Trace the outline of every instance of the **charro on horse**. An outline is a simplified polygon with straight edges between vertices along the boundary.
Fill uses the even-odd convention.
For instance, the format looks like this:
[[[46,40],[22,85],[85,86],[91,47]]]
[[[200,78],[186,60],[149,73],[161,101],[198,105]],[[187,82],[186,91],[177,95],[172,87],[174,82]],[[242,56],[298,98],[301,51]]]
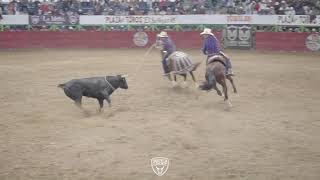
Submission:
[[[175,46],[172,41],[169,37],[166,32],[162,31],[161,33],[157,35],[157,39],[156,44],[158,49],[160,49],[161,56],[162,58],[162,62],[164,73],[173,84],[176,84],[177,79],[177,75],[180,75],[184,77],[184,83],[186,83],[188,73],[190,74],[196,86],[198,86],[196,82],[196,80],[193,73],[200,64],[193,61],[189,55],[185,53],[180,51],[176,51]],[[172,76],[173,74],[173,78],[172,80]]]
[[[233,75],[231,68],[232,68],[230,58],[225,55],[221,50],[219,45],[219,41],[217,39],[211,31],[211,29],[206,29],[200,34],[203,35],[205,40],[204,43],[203,52],[206,56],[207,54],[206,72],[205,76],[206,82],[205,82],[199,87],[200,89],[209,91],[209,90],[213,89],[217,91],[218,95],[222,96],[221,92],[217,87],[216,83],[219,83],[223,88],[224,96],[224,100],[229,104],[227,105],[231,106],[231,104],[229,100],[227,87],[226,83],[226,79],[227,79],[231,82],[233,89],[234,93],[238,93],[236,88],[232,77]]]

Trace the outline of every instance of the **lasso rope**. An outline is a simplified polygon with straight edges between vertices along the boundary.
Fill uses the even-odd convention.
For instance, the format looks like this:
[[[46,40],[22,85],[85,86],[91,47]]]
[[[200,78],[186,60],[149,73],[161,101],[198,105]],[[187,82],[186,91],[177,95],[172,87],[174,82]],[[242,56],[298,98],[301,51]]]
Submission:
[[[107,77],[106,75],[104,79],[105,81],[112,89],[114,92],[116,90],[107,79]]]

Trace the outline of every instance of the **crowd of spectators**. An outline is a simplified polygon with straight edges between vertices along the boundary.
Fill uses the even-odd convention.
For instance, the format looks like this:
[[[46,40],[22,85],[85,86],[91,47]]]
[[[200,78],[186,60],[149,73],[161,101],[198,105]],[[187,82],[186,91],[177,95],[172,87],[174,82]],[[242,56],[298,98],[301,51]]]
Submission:
[[[60,15],[69,14],[92,15],[168,15],[191,14],[252,14],[271,15],[275,14],[286,15],[320,15],[320,0],[88,0],[84,1],[80,0],[41,0],[12,0],[9,2],[2,2],[0,1],[0,14],[17,15],[25,14],[34,15]]]

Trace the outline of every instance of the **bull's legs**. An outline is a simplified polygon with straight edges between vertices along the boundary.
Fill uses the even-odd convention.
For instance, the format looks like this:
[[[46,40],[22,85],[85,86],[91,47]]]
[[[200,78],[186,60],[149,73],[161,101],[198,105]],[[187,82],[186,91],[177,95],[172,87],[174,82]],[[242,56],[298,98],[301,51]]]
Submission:
[[[105,98],[109,105],[110,108],[111,106],[111,100],[109,96],[105,97]]]
[[[74,100],[76,106],[81,109],[83,110],[82,105],[82,97],[78,98]]]
[[[228,75],[227,78],[231,83],[233,88],[234,93],[237,93],[237,90],[232,77]]]
[[[102,99],[98,99],[99,105],[100,105],[99,112],[101,112],[103,108],[104,104],[103,101],[105,100],[101,98]]]
[[[89,114],[89,112],[82,107],[82,97],[80,97],[74,100],[76,106],[83,111],[84,115],[88,116]]]
[[[102,93],[104,100],[105,98],[108,103],[110,108],[111,106],[111,100],[109,94],[107,90],[103,90]]]

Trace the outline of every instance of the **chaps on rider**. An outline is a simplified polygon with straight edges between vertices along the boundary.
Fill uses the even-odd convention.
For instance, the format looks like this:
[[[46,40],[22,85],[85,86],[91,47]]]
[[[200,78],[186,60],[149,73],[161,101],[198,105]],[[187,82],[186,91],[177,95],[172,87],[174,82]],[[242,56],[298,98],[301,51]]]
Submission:
[[[231,62],[230,58],[225,55],[221,50],[219,41],[211,31],[211,29],[207,28],[205,28],[203,32],[199,34],[202,35],[204,38],[204,42],[203,49],[202,49],[204,54],[207,55],[207,60],[208,62],[209,58],[215,55],[219,55],[223,56],[226,60],[226,75],[233,75]]]

